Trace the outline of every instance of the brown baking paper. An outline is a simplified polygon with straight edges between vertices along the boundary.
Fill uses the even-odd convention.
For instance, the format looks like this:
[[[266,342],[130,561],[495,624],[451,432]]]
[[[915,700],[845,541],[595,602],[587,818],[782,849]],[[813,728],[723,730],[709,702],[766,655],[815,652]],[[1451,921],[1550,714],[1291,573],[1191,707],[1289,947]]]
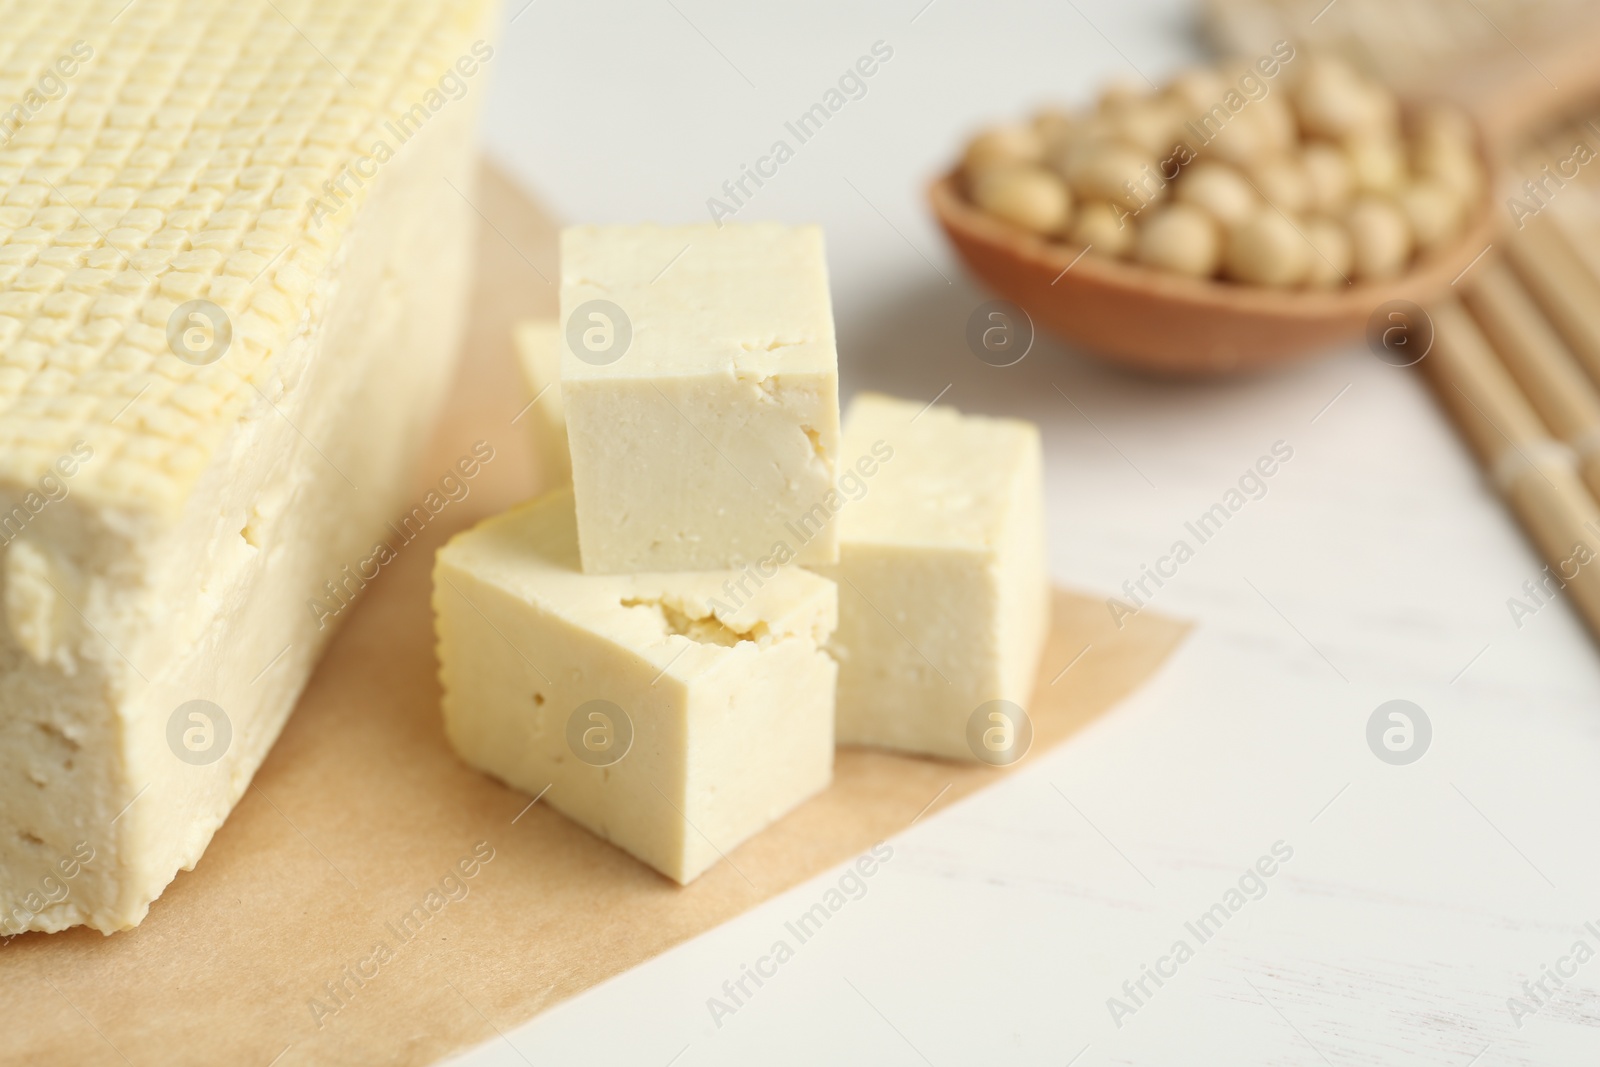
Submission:
[[[482,1041],[853,856],[931,811],[998,780],[1006,771],[860,750],[840,750],[832,787],[745,845],[683,889],[544,806],[468,768],[449,751],[442,732],[428,591],[433,552],[450,534],[529,496],[540,481],[509,338],[513,320],[556,311],[555,228],[501,174],[487,166],[475,202],[481,213],[480,278],[460,380],[417,484],[417,500],[481,440],[496,450],[463,499],[449,504],[363,594],[314,674],[280,740],[194,872],[180,873],[139,928],[107,937],[87,929],[19,936],[0,948],[1,1063],[176,1065],[424,1064]],[[1077,731],[1149,677],[1181,641],[1187,626],[1144,611],[1117,630],[1100,600],[1059,592],[1034,704],[1034,755]]]

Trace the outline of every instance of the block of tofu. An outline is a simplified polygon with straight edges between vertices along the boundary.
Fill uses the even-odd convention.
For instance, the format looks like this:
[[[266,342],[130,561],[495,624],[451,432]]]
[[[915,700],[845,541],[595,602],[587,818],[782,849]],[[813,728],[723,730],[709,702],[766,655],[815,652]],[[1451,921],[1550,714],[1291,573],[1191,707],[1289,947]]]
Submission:
[[[0,934],[88,925],[107,933],[135,925],[179,870],[193,868],[273,744],[337,619],[314,606],[369,555],[387,520],[404,509],[416,461],[451,377],[471,266],[472,211],[474,114],[487,76],[481,70],[494,4],[475,0],[376,5],[350,0],[269,5],[233,0],[201,4],[137,3],[113,21],[101,5],[38,5],[0,20],[0,100],[11,101],[46,73],[66,83],[66,97],[0,115]],[[453,101],[437,91],[447,72],[471,90]]]
[[[552,807],[683,885],[740,843],[825,787],[832,776],[835,664],[821,647],[836,624],[837,598],[834,584],[800,568],[780,568],[735,609],[728,602],[726,571],[594,576],[581,572],[571,490],[563,488],[458,535],[437,553],[433,595],[447,737],[467,763],[529,794],[541,794]]]
[[[722,569],[742,566],[768,556],[781,540],[801,563],[836,560],[836,536],[825,500],[832,487],[838,444],[837,356],[821,234],[814,226],[708,225],[572,227],[561,236],[562,383],[583,567],[593,573]]]
[[[990,701],[1005,700],[1027,709],[1049,621],[1050,589],[1044,547],[1041,450],[1037,428],[1025,421],[964,415],[953,409],[866,393],[855,398],[845,419],[840,468],[840,559],[836,565],[815,568],[839,585],[840,624],[829,647],[840,664],[836,733],[839,743],[875,746],[966,760],[978,759],[969,731],[975,712]]]
[[[560,343],[558,326],[554,319],[519,321],[514,330],[514,342],[524,379],[529,388],[530,405],[519,419],[526,419],[529,423],[538,453],[541,473],[546,486],[551,488],[570,483],[571,473],[565,417],[559,378],[560,360]]]

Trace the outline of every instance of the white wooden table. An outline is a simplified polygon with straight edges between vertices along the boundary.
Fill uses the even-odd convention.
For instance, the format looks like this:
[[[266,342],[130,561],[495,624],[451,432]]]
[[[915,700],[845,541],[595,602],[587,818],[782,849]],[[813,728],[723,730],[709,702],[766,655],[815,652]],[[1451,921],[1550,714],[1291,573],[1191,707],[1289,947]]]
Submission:
[[[1355,348],[1277,375],[1198,386],[1137,379],[1104,370],[1044,339],[1014,368],[985,367],[964,346],[965,318],[981,300],[930,221],[920,191],[971,128],[1051,99],[1082,102],[1108,77],[1160,79],[1194,55],[1179,2],[917,0],[760,5],[673,0],[586,4],[509,0],[512,22],[494,57],[488,146],[566,219],[704,221],[707,205],[879,40],[893,57],[742,206],[737,217],[821,222],[827,229],[846,393],[868,386],[981,410],[1037,419],[1046,437],[1052,570],[1060,582],[1110,596],[1155,561],[1277,441],[1294,457],[1153,596],[1154,609],[1198,620],[1197,630],[1151,686],[1023,773],[892,838],[894,857],[822,932],[720,1021],[707,1006],[833,884],[836,871],[514,1029],[457,1062],[699,1064],[1430,1064],[1485,1067],[1594,1063],[1600,1056],[1600,962],[1569,957],[1577,940],[1600,952],[1600,656],[1560,601],[1516,625],[1506,603],[1542,570],[1416,378]],[[1368,717],[1390,699],[1415,701],[1433,725],[1427,755],[1405,767],[1381,762],[1366,743]],[[1235,913],[1203,942],[1189,929],[1276,843],[1293,852]]]

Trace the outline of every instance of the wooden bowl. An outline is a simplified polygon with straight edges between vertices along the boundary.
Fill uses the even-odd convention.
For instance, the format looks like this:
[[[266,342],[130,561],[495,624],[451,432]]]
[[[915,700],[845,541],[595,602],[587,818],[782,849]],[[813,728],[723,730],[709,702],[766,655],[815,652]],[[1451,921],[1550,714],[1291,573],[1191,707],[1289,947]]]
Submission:
[[[1409,272],[1391,281],[1326,290],[1275,290],[1215,280],[1195,279],[1104,257],[1077,247],[1047,240],[984,213],[962,195],[957,172],[934,181],[928,193],[934,213],[969,268],[997,294],[1023,307],[1036,323],[1062,339],[1111,362],[1167,375],[1206,376],[1245,371],[1284,363],[1326,347],[1362,338],[1372,312],[1389,300],[1405,299],[1423,306],[1440,296],[1492,241],[1496,225],[1488,192],[1458,241],[1413,264]]]

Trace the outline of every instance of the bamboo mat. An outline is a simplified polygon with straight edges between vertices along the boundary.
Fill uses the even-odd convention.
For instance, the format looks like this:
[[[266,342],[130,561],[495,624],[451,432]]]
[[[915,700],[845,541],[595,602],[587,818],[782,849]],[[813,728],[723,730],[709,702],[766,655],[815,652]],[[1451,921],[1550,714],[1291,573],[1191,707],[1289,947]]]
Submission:
[[[1600,122],[1579,118],[1557,123],[1517,148],[1502,190],[1507,226],[1496,246],[1455,285],[1457,294],[1429,309],[1435,330],[1432,352],[1419,364],[1487,473],[1547,563],[1546,571],[1524,593],[1529,614],[1563,590],[1572,600],[1594,636],[1600,641]]]

